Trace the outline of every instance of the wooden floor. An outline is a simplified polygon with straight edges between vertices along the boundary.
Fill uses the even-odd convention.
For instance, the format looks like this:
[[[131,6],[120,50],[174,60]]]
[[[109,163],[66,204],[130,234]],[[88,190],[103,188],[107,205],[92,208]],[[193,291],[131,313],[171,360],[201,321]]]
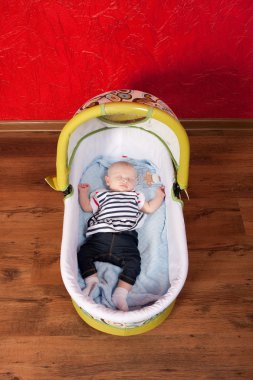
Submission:
[[[55,174],[55,155],[58,133],[0,133],[1,163],[1,187],[0,324],[0,380],[67,380],[142,379],[152,380],[159,379],[253,379],[253,311],[252,307],[253,249],[253,131],[190,131],[189,133],[191,148],[191,159],[189,192],[191,200],[185,202],[184,212],[187,229],[190,265],[188,278],[171,315],[163,324],[146,334],[130,337],[120,337],[107,335],[91,328],[79,318],[62,283],[59,268],[59,258],[63,212],[63,196],[49,188],[43,179],[46,175]]]

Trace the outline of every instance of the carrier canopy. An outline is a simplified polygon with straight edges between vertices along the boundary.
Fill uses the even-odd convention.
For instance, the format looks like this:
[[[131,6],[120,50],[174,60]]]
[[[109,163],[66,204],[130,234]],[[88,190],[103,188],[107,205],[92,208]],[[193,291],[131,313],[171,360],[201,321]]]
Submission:
[[[106,93],[92,99],[86,103],[78,110],[76,114],[65,126],[62,130],[58,139],[56,165],[56,177],[47,177],[46,180],[51,187],[58,191],[65,191],[69,186],[69,174],[75,153],[82,140],[93,134],[101,132],[109,128],[127,127],[134,128],[140,128],[148,133],[152,134],[161,141],[168,151],[170,155],[175,168],[176,174],[177,184],[181,190],[186,190],[188,183],[189,157],[189,143],[187,135],[184,129],[170,108],[160,100],[152,95],[138,91],[132,90],[120,90]],[[139,144],[145,144],[144,140]]]

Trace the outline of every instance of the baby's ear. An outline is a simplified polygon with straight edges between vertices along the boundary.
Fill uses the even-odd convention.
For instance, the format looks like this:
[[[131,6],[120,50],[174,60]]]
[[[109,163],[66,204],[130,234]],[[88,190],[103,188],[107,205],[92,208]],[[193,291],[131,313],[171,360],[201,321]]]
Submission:
[[[104,177],[106,184],[108,184],[109,177],[107,176]]]

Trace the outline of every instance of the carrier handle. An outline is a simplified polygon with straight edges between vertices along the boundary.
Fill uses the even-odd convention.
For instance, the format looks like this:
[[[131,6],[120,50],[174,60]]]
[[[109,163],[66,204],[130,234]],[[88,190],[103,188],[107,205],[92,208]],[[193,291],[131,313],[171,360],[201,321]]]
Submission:
[[[59,137],[57,146],[56,169],[56,176],[54,177],[49,176],[45,178],[46,182],[55,190],[64,192],[68,188],[69,184],[68,178],[69,174],[68,159],[68,145],[71,134],[83,123],[93,118],[118,114],[122,113],[125,114],[133,114],[137,117],[151,117],[162,122],[164,124],[168,126],[176,135],[178,139],[180,148],[180,159],[177,174],[177,182],[179,185],[181,190],[187,189],[188,182],[189,160],[190,150],[188,137],[183,127],[177,119],[165,112],[157,108],[150,107],[140,103],[128,102],[111,102],[85,109],[69,120],[62,130]]]

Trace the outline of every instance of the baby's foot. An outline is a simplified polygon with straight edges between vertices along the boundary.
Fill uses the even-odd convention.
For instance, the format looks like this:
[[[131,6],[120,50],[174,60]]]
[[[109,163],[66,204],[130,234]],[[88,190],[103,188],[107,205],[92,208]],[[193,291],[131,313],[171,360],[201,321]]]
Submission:
[[[83,293],[86,296],[90,296],[91,293],[96,286],[99,282],[97,275],[98,274],[95,274],[90,276],[86,278],[85,279],[86,287],[84,288]]]
[[[128,305],[126,301],[126,299],[129,291],[121,287],[117,287],[113,294],[112,299],[113,302],[117,309],[124,311],[128,311]]]

